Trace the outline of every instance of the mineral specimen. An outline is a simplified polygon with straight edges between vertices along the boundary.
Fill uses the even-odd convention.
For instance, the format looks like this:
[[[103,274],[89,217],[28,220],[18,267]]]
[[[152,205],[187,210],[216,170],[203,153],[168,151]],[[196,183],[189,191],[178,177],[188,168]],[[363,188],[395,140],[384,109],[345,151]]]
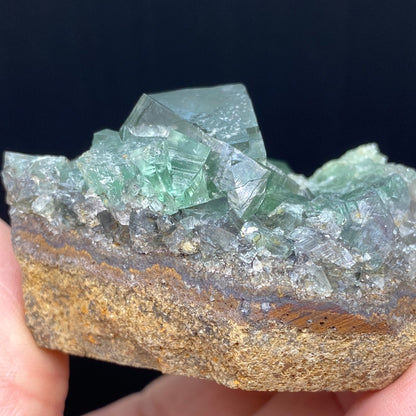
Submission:
[[[230,85],[143,95],[119,131],[105,130],[95,133],[91,149],[73,161],[61,156],[33,156],[6,152],[3,174],[12,222],[14,248],[23,270],[27,323],[39,345],[68,352],[161,371],[211,379],[228,386],[251,390],[364,390],[384,387],[404,371],[416,357],[416,172],[404,166],[387,162],[375,144],[362,145],[320,168],[308,179],[292,172],[284,163],[267,159],[263,141],[250,100],[243,85]]]

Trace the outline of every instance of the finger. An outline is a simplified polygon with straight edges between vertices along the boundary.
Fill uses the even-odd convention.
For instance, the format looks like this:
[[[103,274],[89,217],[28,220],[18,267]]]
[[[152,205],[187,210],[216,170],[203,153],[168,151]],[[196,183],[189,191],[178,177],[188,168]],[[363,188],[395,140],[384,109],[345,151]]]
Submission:
[[[369,396],[374,393],[368,392],[350,392],[346,391],[344,392],[340,392],[334,393],[341,407],[344,411],[345,412],[351,408],[354,403],[366,397],[370,397]]]
[[[3,414],[15,414],[51,416],[62,414],[68,386],[68,358],[64,354],[40,349],[35,343],[25,324],[20,269],[11,246],[10,228],[0,219],[0,317],[0,379],[0,408]]]
[[[347,416],[403,416],[416,415],[416,363],[414,363],[399,379],[384,389],[373,393],[356,402],[347,413]]]
[[[345,414],[337,399],[333,393],[325,392],[320,392],[316,393],[310,392],[303,392],[297,393],[284,392],[280,393],[275,393],[272,398],[252,416],[284,416],[288,415],[293,416],[341,416]]]
[[[118,415],[131,416],[197,416],[251,416],[269,400],[272,394],[264,392],[250,392],[229,389],[214,382],[189,378],[180,376],[163,376],[152,383],[142,392],[131,395],[103,408],[87,414],[90,416],[114,416]]]

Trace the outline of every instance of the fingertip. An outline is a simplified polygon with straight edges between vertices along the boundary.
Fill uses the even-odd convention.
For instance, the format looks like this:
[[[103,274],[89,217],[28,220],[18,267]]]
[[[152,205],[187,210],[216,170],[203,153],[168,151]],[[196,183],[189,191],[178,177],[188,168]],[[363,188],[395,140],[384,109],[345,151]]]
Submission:
[[[10,227],[4,220],[0,218],[0,241],[9,240],[11,239]]]
[[[167,375],[159,378],[146,387],[143,391],[126,397],[105,407],[87,414],[90,416],[113,416],[121,414],[126,416],[141,415],[155,416],[162,415],[171,416],[175,415],[188,416],[194,415],[205,416],[211,415],[222,416],[248,416],[253,414],[270,399],[273,393],[261,392],[250,392],[227,388],[212,381],[195,379],[182,376]]]
[[[12,246],[10,226],[0,219],[0,310],[3,316],[10,311],[17,311],[21,319],[23,316],[23,303],[21,281],[22,283],[20,267],[13,250]]]
[[[19,266],[13,250],[12,245],[11,231],[10,227],[4,220],[0,219],[0,260],[1,258],[0,266],[6,265],[15,269],[20,267]]]
[[[416,415],[416,363],[413,363],[397,380],[382,390],[375,392],[356,403],[348,413],[348,416],[378,416],[382,414],[384,416],[401,416]]]
[[[68,385],[68,356],[62,353],[38,348],[25,323],[23,301],[22,281],[20,267],[12,248],[10,227],[0,218],[0,360],[0,408],[14,409],[22,414],[34,414],[51,415],[62,414]]]

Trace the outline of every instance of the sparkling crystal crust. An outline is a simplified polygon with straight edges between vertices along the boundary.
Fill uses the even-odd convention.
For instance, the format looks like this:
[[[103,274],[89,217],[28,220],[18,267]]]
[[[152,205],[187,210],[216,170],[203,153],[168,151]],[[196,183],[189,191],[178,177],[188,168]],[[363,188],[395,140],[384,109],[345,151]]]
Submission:
[[[244,86],[238,84],[143,95],[119,131],[103,130],[95,134],[91,149],[72,161],[60,156],[30,156],[6,151],[3,175],[12,215],[37,215],[57,230],[75,229],[101,247],[125,246],[137,254],[169,253],[195,265],[204,273],[233,276],[229,283],[251,288],[274,285],[301,299],[335,299],[353,309],[357,304],[367,305],[369,312],[388,301],[399,286],[406,290],[414,285],[416,265],[416,231],[415,222],[416,172],[404,166],[387,162],[374,143],[363,145],[324,165],[309,178],[293,173],[283,162],[268,160],[254,111]]]

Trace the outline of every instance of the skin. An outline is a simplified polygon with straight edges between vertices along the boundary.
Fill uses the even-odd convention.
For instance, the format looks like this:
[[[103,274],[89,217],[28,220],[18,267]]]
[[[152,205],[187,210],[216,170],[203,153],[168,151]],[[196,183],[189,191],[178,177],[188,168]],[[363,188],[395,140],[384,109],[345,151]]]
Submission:
[[[204,381],[177,376],[162,376],[141,392],[126,397],[108,406],[89,413],[88,416],[171,416],[175,415],[188,416],[201,415],[234,416],[312,416],[316,415],[323,416],[409,416],[416,415],[416,362],[396,381],[381,391],[362,393],[331,393],[327,392],[313,393],[281,393],[249,392],[229,389],[209,381]],[[38,348],[25,325],[19,266],[12,251],[9,226],[0,220],[0,416],[54,416],[63,414],[68,387],[69,369],[68,358],[65,354]]]

